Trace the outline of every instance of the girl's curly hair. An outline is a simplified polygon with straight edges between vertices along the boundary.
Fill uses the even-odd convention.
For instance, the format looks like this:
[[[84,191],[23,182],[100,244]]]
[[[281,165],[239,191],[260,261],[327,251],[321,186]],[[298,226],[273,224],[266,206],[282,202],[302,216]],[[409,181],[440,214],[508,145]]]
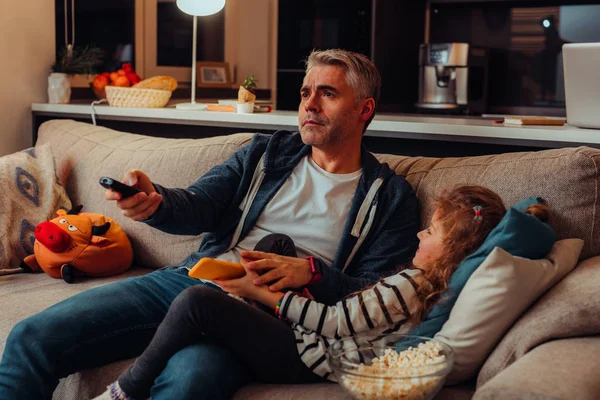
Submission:
[[[482,245],[488,235],[500,222],[506,213],[506,209],[500,197],[494,192],[482,186],[462,186],[442,192],[436,202],[436,207],[438,222],[443,238],[442,242],[444,256],[424,267],[423,278],[418,282],[417,294],[422,304],[419,313],[413,316],[420,322],[448,288],[448,283],[451,276],[460,262]],[[548,207],[544,204],[537,204],[530,207],[525,211],[543,221],[548,221]],[[474,206],[481,206],[480,214],[482,218],[475,219]]]

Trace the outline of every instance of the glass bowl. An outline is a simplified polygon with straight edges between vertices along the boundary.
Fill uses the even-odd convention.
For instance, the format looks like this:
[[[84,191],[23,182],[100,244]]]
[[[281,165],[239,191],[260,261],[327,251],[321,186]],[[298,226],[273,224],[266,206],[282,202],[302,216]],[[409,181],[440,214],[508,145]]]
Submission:
[[[450,346],[432,338],[397,334],[387,336],[374,344],[359,337],[351,337],[339,341],[328,348],[329,363],[339,383],[354,399],[403,400],[431,400],[442,387],[453,365],[454,353]]]

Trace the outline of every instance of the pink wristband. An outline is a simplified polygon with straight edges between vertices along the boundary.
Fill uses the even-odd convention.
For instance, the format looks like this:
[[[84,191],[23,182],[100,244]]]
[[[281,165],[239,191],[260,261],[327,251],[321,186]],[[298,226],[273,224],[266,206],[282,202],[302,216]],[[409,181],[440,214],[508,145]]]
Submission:
[[[313,256],[309,256],[305,259],[308,260],[310,264],[310,268],[313,275],[311,279],[308,284],[310,285],[319,282],[322,278],[322,273],[317,270],[315,261]]]

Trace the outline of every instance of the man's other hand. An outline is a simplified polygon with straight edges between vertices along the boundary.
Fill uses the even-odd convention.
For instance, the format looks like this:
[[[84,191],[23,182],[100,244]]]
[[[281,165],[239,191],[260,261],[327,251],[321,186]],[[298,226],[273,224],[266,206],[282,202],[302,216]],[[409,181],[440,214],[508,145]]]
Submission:
[[[247,268],[258,272],[263,270],[264,274],[254,279],[253,283],[257,286],[274,282],[268,287],[273,293],[287,288],[293,289],[302,287],[308,284],[311,280],[313,276],[310,267],[310,263],[307,259],[293,257],[281,256],[276,254],[257,251],[242,251],[241,255],[247,263]]]
[[[131,170],[125,173],[123,183],[141,190],[141,192],[127,198],[123,199],[120,193],[109,189],[105,190],[105,199],[116,201],[117,206],[122,210],[123,215],[133,220],[138,221],[147,219],[153,215],[159,207],[163,197],[156,191],[150,179],[145,173],[140,170]]]

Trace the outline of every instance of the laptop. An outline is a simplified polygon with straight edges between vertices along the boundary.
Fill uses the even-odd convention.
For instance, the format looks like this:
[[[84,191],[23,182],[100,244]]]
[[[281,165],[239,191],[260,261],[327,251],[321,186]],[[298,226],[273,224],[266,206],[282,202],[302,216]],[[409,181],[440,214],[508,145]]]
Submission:
[[[600,129],[600,43],[572,43],[563,45],[563,56],[565,91],[565,97],[567,120],[568,125],[584,128],[593,128]]]

